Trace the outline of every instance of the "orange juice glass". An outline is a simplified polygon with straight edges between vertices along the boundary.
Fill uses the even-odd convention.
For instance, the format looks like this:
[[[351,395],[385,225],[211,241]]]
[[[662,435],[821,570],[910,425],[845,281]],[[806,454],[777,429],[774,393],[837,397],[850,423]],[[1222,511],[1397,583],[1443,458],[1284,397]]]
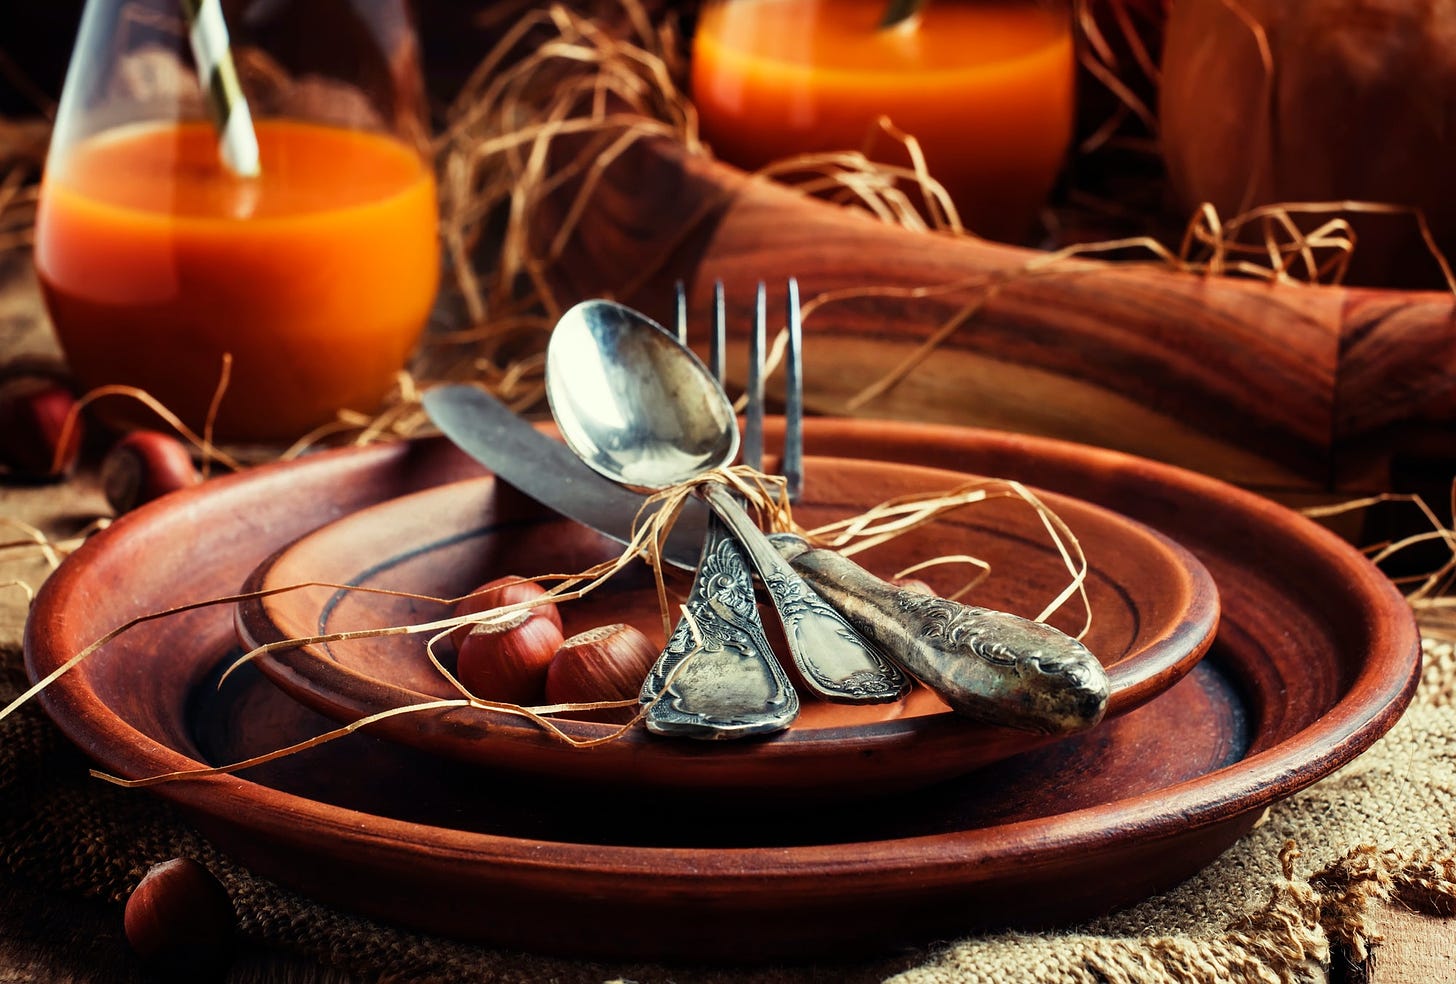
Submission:
[[[353,45],[352,55],[334,51],[320,61],[285,40],[306,25],[289,19],[304,8],[317,17],[318,3],[226,5],[236,17],[232,49],[251,107],[261,170],[256,177],[238,176],[220,158],[218,129],[209,119],[180,17],[171,4],[158,2],[138,21],[137,4],[92,0],[86,10],[43,181],[36,231],[35,266],[66,361],[83,387],[120,384],[143,388],[196,429],[207,417],[227,354],[232,372],[215,417],[217,436],[231,441],[290,441],[345,410],[373,412],[394,385],[428,319],[439,278],[435,184],[423,147],[417,64],[405,11],[386,2],[334,7],[335,31],[313,37],[316,46]],[[168,79],[170,88],[130,82],[144,66]]]
[[[967,228],[988,238],[1019,242],[1026,237],[1062,166],[1073,129],[1075,57],[1069,12],[1065,4],[1041,0],[928,0],[915,18],[891,28],[879,28],[887,0],[719,0],[706,6],[699,20],[692,48],[691,89],[705,140],[721,158],[750,170],[802,153],[869,149],[872,159],[907,165],[910,158],[874,132],[881,115],[920,142],[930,174],[945,186]]]

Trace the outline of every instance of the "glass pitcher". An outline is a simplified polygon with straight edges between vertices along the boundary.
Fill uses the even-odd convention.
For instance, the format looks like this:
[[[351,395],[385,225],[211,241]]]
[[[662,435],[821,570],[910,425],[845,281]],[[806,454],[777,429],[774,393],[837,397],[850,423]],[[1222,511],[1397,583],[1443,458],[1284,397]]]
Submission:
[[[435,183],[426,150],[426,118],[416,42],[404,0],[98,0],[88,0],[65,84],[40,194],[34,258],[47,307],[71,370],[85,389],[114,383],[143,389],[195,429],[208,417],[228,356],[231,372],[215,412],[216,435],[223,440],[275,442],[294,439],[344,409],[372,412],[394,385],[426,322],[440,278]],[[140,404],[111,400],[101,404],[130,421]]]

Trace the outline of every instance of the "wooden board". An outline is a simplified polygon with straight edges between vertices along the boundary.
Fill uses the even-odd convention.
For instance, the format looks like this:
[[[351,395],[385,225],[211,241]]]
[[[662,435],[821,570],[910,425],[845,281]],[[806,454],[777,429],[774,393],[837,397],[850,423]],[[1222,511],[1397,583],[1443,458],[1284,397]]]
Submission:
[[[807,400],[819,411],[1002,428],[1122,449],[1196,469],[1250,487],[1277,492],[1347,494],[1392,488],[1404,477],[1456,473],[1456,298],[1446,293],[1312,287],[1197,275],[1140,265],[1077,260],[1038,269],[1044,254],[986,241],[899,229],[858,211],[807,198],[660,139],[641,139],[602,171],[578,218],[568,212],[582,188],[567,181],[532,214],[532,231],[544,249],[570,217],[579,222],[547,270],[562,304],[606,293],[666,320],[674,280],[690,285],[693,316],[705,323],[714,279],[726,284],[735,367],[740,367],[756,282],[768,281],[770,310],[780,324],[785,276],[798,277],[806,304],[825,296],[868,290],[873,296],[825,305],[805,322]],[[849,398],[880,380],[954,318],[975,309],[897,388],[852,410]],[[565,159],[576,147],[564,139],[558,149]]]

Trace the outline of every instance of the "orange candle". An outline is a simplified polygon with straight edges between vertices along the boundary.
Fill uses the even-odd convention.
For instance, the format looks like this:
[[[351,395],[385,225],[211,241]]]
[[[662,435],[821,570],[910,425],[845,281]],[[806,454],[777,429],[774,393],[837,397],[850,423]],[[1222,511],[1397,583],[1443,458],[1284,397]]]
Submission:
[[[1075,64],[1069,17],[1064,9],[1034,0],[928,0],[918,18],[889,29],[878,28],[886,0],[726,0],[703,10],[693,45],[692,92],[704,138],[719,156],[748,170],[806,151],[863,150],[881,114],[920,141],[931,174],[946,186],[968,228],[988,238],[1021,240],[1052,186],[1068,146],[1073,125]]]
[[[204,419],[226,352],[233,356],[232,377],[218,416],[217,434],[232,440],[288,440],[333,417],[339,408],[373,411],[387,393],[423,330],[437,288],[439,269],[433,176],[414,151],[386,136],[281,120],[257,124],[263,176],[248,181],[231,175],[219,164],[216,133],[206,122],[122,127],[85,140],[50,162],[37,219],[35,263],[48,308],[72,371],[84,387],[118,382],[144,388],[196,427]]]

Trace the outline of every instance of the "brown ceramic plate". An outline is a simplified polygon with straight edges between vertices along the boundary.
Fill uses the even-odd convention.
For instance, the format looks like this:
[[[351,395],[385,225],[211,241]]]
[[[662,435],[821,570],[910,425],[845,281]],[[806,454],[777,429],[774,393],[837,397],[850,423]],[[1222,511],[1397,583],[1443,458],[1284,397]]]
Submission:
[[[479,764],[542,776],[734,797],[748,792],[793,798],[876,794],[940,781],[1045,743],[1046,736],[975,724],[954,715],[933,693],[918,687],[903,701],[886,705],[851,705],[805,700],[800,718],[788,732],[763,740],[707,743],[653,736],[639,725],[606,744],[573,748],[522,717],[492,709],[462,708],[385,719],[374,730],[401,742]],[[431,489],[358,511],[299,539],[259,567],[245,587],[251,591],[322,582],[454,598],[495,577],[579,571],[616,556],[622,548],[481,478]],[[1091,564],[1086,584],[1092,620],[1085,642],[1107,667],[1112,686],[1108,720],[1138,706],[1182,678],[1210,646],[1218,620],[1217,591],[1204,565],[1169,539],[1112,511],[1051,494],[1043,498],[1074,534]],[[1069,575],[1037,512],[1020,500],[993,497],[861,554],[860,561],[885,577],[937,554],[970,554],[990,563],[992,573],[976,587],[972,603],[1034,617],[1067,586]],[[460,696],[426,658],[422,635],[392,635],[274,650],[256,657],[259,667],[281,687],[314,710],[344,722],[393,708]],[[449,615],[449,607],[396,596],[306,586],[240,604],[239,635],[245,648],[284,640],[426,622]],[[971,480],[962,473],[857,460],[810,458],[796,520],[809,527],[850,517],[893,497],[953,490]],[[654,586],[643,564],[561,610],[567,634],[614,622],[634,623],[660,646],[664,635]],[[561,721],[562,730],[580,741],[608,737],[617,729],[601,722]],[[1085,608],[1074,599],[1051,619],[1066,632],[1081,631]],[[963,566],[930,577],[946,592],[970,572]],[[679,598],[687,593],[686,577],[675,583]]]
[[[1220,482],[1114,452],[973,430],[814,419],[805,433],[813,451],[899,460],[1008,477],[1115,508],[1182,542],[1206,565],[1219,587],[1223,613],[1214,646],[1191,674],[1164,695],[1101,729],[922,791],[866,801],[847,811],[679,810],[672,796],[574,797],[569,783],[528,786],[362,734],[248,774],[156,786],[218,842],[265,875],[338,905],[434,931],[526,948],[666,958],[747,960],[845,953],[1002,925],[1054,925],[1132,902],[1193,874],[1251,826],[1264,808],[1352,760],[1393,724],[1415,691],[1420,641],[1405,600],[1356,550],[1298,515]],[[27,669],[36,680],[127,618],[228,593],[271,553],[322,523],[385,499],[479,473],[441,441],[347,450],[217,481],[150,504],[93,538],[52,576],[35,602],[27,634]],[[49,688],[40,699],[53,718],[101,767],[131,778],[187,769],[283,740],[299,727],[300,707],[254,675],[237,695],[215,689],[217,669],[235,652],[232,614],[215,606],[145,623],[113,641]]]

